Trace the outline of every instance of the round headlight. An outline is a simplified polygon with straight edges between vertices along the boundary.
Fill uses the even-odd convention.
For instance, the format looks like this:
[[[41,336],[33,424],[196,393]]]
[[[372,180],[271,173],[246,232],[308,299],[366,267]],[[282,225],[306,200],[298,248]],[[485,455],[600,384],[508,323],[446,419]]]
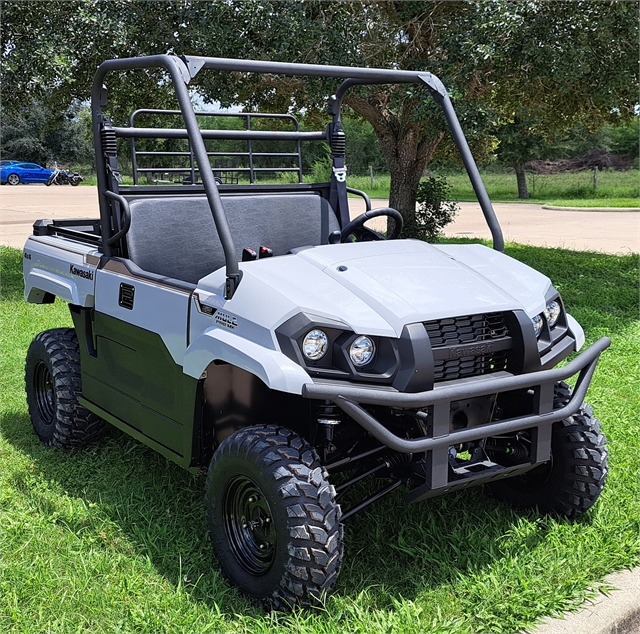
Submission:
[[[375,346],[372,340],[368,337],[364,336],[359,336],[351,345],[349,351],[350,359],[355,366],[360,367],[367,365],[372,360],[375,350]]]
[[[322,358],[326,353],[328,346],[328,337],[322,330],[314,329],[309,332],[304,338],[302,346],[303,353],[306,358],[313,361],[316,361]]]
[[[553,300],[548,303],[544,312],[547,322],[550,328],[554,327],[557,322],[561,312],[561,308],[559,302]]]
[[[533,325],[536,337],[537,338],[539,338],[541,334],[543,325],[543,320],[541,315],[536,315],[535,317],[531,318]]]

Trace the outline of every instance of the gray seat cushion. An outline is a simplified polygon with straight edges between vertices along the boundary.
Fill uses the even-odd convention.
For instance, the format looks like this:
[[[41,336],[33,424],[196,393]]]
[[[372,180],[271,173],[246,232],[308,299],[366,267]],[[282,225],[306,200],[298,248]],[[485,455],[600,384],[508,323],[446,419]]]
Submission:
[[[194,283],[226,263],[207,199],[203,196],[163,197],[130,199],[131,225],[127,235],[129,258],[142,269],[158,274]],[[222,198],[236,250],[236,256],[240,261],[243,248],[248,247],[257,251],[261,245],[272,249],[275,256],[285,254],[297,247],[327,243],[329,233],[340,228],[337,219],[326,200],[315,194],[263,194],[228,196]]]

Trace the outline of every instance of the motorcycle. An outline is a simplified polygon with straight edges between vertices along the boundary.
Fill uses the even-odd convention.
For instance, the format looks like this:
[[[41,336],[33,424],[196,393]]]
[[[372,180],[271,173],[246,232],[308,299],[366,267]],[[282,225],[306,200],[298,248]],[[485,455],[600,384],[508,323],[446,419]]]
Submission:
[[[79,173],[75,172],[68,172],[67,174],[67,178],[71,186],[78,186],[83,179],[83,178]]]
[[[46,182],[46,186],[49,186],[53,184],[58,185],[65,185],[69,184],[73,186],[79,185],[83,178],[78,172],[68,172],[64,170],[60,170],[56,165],[53,171]]]

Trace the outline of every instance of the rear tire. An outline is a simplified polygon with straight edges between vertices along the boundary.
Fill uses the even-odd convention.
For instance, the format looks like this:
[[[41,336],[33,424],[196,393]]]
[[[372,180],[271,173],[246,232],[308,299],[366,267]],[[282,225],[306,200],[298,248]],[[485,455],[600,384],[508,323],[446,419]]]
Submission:
[[[19,185],[21,181],[20,176],[14,173],[13,174],[9,174],[7,178],[7,183],[12,186]]]
[[[69,328],[60,328],[39,333],[32,342],[27,353],[25,372],[25,380],[28,409],[35,432],[45,445],[61,448],[79,448],[96,443],[103,435],[105,424],[103,420],[82,406],[77,399],[82,394],[79,345],[75,331]]]
[[[333,587],[339,574],[343,553],[343,529],[340,523],[341,511],[335,500],[335,488],[328,483],[326,470],[321,466],[317,453],[299,436],[287,429],[270,425],[250,427],[237,431],[226,439],[215,452],[209,468],[205,498],[212,542],[223,572],[229,581],[255,601],[271,609],[284,609],[296,606],[307,606],[319,603],[323,594]]]
[[[522,476],[491,483],[487,486],[494,498],[507,502],[518,509],[537,509],[542,513],[574,518],[586,512],[596,502],[604,487],[608,470],[608,454],[605,437],[600,428],[600,422],[593,414],[590,405],[584,404],[573,416],[553,424],[551,447],[551,460]],[[563,382],[555,386],[554,408],[563,407],[571,398],[571,388]]]

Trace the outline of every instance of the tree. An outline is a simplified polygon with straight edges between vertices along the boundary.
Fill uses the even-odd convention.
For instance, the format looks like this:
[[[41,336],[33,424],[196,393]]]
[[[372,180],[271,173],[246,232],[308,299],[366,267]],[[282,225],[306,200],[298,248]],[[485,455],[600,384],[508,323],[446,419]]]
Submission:
[[[72,1],[62,3],[40,2],[4,2],[2,68],[4,107],[17,108],[27,93],[50,97],[51,103],[68,105],[74,99],[86,99],[94,69],[105,58],[166,52],[315,63],[371,66],[430,71],[441,77],[450,92],[466,130],[488,133],[481,124],[491,118],[499,125],[510,126],[522,118],[521,106],[525,105],[546,136],[581,119],[594,126],[615,111],[626,113],[637,100],[637,26],[632,4],[619,0],[608,2],[523,0],[432,1],[324,2],[317,0],[236,0],[148,2]],[[443,117],[433,102],[421,99],[425,92],[405,86],[393,88],[375,86],[350,91],[345,104],[373,126],[391,174],[390,203],[411,219],[415,212],[416,192],[420,177],[446,135]],[[308,116],[322,109],[336,85],[320,81],[302,82],[294,78],[229,74],[208,81],[204,75],[196,77],[195,87],[203,95],[222,104],[243,103],[250,107],[304,109]],[[159,73],[137,74],[135,82],[124,74],[112,92],[112,110],[117,117],[133,104],[147,105],[158,91]]]
[[[517,172],[519,198],[529,198],[523,166],[527,161],[545,157],[551,144],[555,143],[580,121],[591,130],[596,130],[606,122],[623,123],[632,119],[638,99],[637,43],[638,39],[637,4],[622,1],[594,2],[587,0],[548,2],[526,2],[514,3],[507,0],[497,0],[486,5],[494,5],[498,11],[488,11],[479,28],[483,48],[493,61],[492,107],[496,113],[500,143],[499,153]]]
[[[53,113],[65,113],[74,102],[83,102],[90,98],[93,77],[99,64],[106,59],[180,51],[180,36],[189,26],[180,20],[187,2],[164,2],[117,0],[70,0],[62,2],[2,0],[2,46],[0,60],[0,77],[2,81],[2,109],[6,114],[16,114],[33,99],[47,104]],[[115,116],[123,116],[132,102],[162,104],[167,92],[158,88],[163,76],[158,72],[125,73],[112,79],[112,92],[110,98]]]
[[[552,149],[546,141],[544,135],[539,129],[538,120],[526,117],[526,112],[522,110],[522,114],[515,116],[513,120],[500,126],[496,132],[499,143],[497,153],[499,161],[514,168],[517,181],[518,195],[519,199],[528,199],[529,195],[525,170],[525,164],[533,158],[542,159],[548,156]]]
[[[235,20],[243,25],[242,38],[238,45],[238,56],[257,56],[286,61],[429,70],[446,77],[448,85],[470,102],[475,94],[473,88],[474,60],[462,59],[451,32],[463,33],[473,27],[476,5],[465,2],[342,2],[328,3],[316,1],[283,3],[247,0],[235,3]],[[415,214],[416,190],[425,168],[445,135],[445,124],[440,110],[433,102],[425,101],[427,90],[405,86],[377,86],[352,90],[345,97],[346,105],[372,125],[391,174],[390,205],[398,209],[409,219]],[[319,110],[325,107],[327,97],[337,87],[326,82],[301,82],[294,78],[246,77],[234,84],[240,99],[247,98],[250,104]],[[199,89],[210,98],[224,102],[225,90],[219,84],[199,83]],[[198,41],[204,44],[209,41],[204,33]],[[203,17],[202,28],[206,29],[210,21]],[[462,114],[471,109],[463,101]],[[208,11],[215,11],[211,3]]]
[[[68,110],[63,116],[57,116],[46,106],[34,100],[22,113],[11,116],[3,115],[0,121],[0,145],[2,149],[2,157],[41,164],[51,163],[55,161],[63,163],[78,163],[84,164],[92,162],[92,145],[89,138],[91,128],[87,107]]]

